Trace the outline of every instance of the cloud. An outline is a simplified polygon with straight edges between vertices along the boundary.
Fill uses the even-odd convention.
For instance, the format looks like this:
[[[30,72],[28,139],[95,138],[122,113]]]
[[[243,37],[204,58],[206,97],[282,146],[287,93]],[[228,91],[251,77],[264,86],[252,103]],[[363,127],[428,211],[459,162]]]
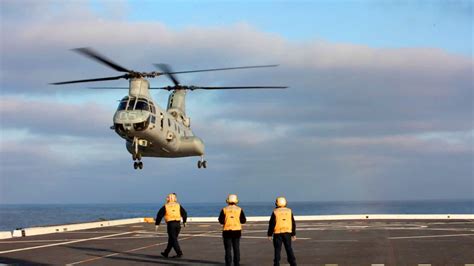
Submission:
[[[17,2],[2,2],[1,59],[1,88],[0,111],[2,140],[0,148],[3,202],[54,201],[84,202],[84,191],[90,192],[89,202],[118,201],[143,202],[156,200],[157,195],[175,191],[189,201],[220,201],[230,190],[250,200],[268,200],[281,193],[295,200],[350,200],[472,197],[473,120],[472,113],[472,59],[431,47],[390,49],[321,40],[295,41],[262,31],[246,23],[220,27],[190,27],[177,31],[160,22],[126,22],[120,7],[115,11],[105,7],[100,13],[76,1],[60,7],[37,1],[30,9],[16,9]],[[84,94],[82,88],[96,84],[52,86],[46,84],[57,81],[119,75],[115,71],[71,52],[68,48],[91,46],[126,67],[142,71],[153,70],[151,63],[170,62],[176,70],[279,63],[279,68],[179,75],[182,84],[194,85],[289,85],[290,89],[270,91],[193,91],[188,94],[188,110],[195,133],[205,141],[209,168],[198,172],[195,165],[197,158],[173,159],[145,159],[145,168],[142,172],[132,170],[130,157],[122,140],[111,129],[114,99],[102,94]],[[81,101],[65,101],[58,97],[47,99],[48,95],[66,95],[72,98],[81,96]],[[42,193],[29,188],[16,189],[25,182],[48,193]],[[157,87],[169,82],[163,77],[151,82]],[[124,86],[126,80],[100,84]],[[159,92],[156,99],[163,102],[165,93]]]
[[[26,129],[32,133],[38,135],[48,135],[54,137],[64,135],[68,136],[99,137],[108,136],[103,132],[112,131],[108,128],[112,125],[112,120],[113,112],[102,107],[97,102],[90,102],[83,104],[77,104],[63,103],[51,100],[30,100],[20,97],[7,96],[0,99],[0,115],[3,129]]]

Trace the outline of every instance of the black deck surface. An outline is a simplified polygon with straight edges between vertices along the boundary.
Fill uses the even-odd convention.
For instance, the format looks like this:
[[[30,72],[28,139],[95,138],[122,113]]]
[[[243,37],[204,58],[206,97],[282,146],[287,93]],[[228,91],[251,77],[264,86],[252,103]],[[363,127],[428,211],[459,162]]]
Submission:
[[[313,221],[297,222],[297,240],[292,244],[299,265],[323,265],[327,264],[350,265],[392,265],[396,266],[425,264],[438,265],[457,265],[474,264],[474,221],[416,221]],[[180,244],[185,256],[179,259],[167,259],[160,256],[167,243],[166,226],[161,226],[158,232],[154,232],[154,224],[137,224],[79,231],[0,240],[0,263],[13,264],[69,264],[112,265],[149,264],[176,265],[217,264],[221,265],[224,261],[224,250],[221,235],[221,227],[216,223],[190,223],[181,231]],[[271,265],[273,261],[273,245],[266,237],[267,223],[252,222],[245,225],[241,245],[241,263],[245,265]],[[283,249],[282,256],[282,263],[286,263],[286,255]]]

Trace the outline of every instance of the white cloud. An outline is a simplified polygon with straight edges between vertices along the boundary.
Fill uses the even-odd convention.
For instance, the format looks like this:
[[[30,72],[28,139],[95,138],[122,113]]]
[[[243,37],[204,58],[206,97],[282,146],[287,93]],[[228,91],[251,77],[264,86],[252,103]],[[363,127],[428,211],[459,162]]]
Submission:
[[[65,192],[74,194],[73,200],[81,201],[80,193],[65,188],[69,182],[84,192],[100,180],[97,190],[114,191],[128,190],[134,184],[152,195],[154,188],[165,195],[172,188],[184,193],[184,199],[193,200],[204,194],[212,201],[226,194],[230,186],[248,199],[261,200],[274,197],[274,191],[265,191],[269,184],[275,184],[275,190],[300,200],[379,199],[438,197],[452,198],[472,192],[472,174],[473,142],[472,59],[431,48],[382,49],[347,43],[334,43],[321,40],[294,42],[277,35],[262,32],[248,24],[208,28],[191,27],[176,31],[159,22],[128,22],[120,19],[120,13],[106,18],[80,4],[69,4],[59,11],[40,12],[52,7],[38,3],[25,13],[25,20],[19,20],[19,14],[4,16],[6,5],[2,1],[1,60],[1,85],[0,114],[3,139],[0,152],[3,189],[14,189],[17,181],[35,176],[39,180],[55,180],[59,184],[48,190],[64,196]],[[144,170],[139,173],[131,169],[131,161],[121,139],[109,129],[114,111],[107,99],[91,92],[89,97],[76,88],[85,88],[88,84],[54,87],[46,84],[56,81],[119,75],[112,70],[72,53],[67,48],[91,46],[126,67],[138,70],[152,70],[151,63],[170,62],[176,70],[256,64],[279,63],[279,68],[250,71],[218,72],[178,76],[183,84],[210,85],[290,85],[289,89],[282,91],[195,91],[189,94],[188,114],[192,117],[193,128],[206,144],[209,167],[205,172],[195,170],[195,159],[146,159]],[[92,197],[97,201],[103,200],[118,201],[120,196],[105,193]],[[14,202],[28,196],[28,190],[21,194],[9,193],[4,200]],[[64,100],[60,97],[46,98],[52,93],[70,98],[81,92],[81,102]],[[129,192],[139,201],[153,200],[154,196]],[[160,78],[151,82],[156,86],[165,85],[166,79]],[[34,200],[52,200],[46,195],[35,195]],[[124,87],[126,81],[103,83]],[[431,191],[419,193],[425,183]],[[180,183],[186,183],[188,189],[180,188]],[[157,93],[163,103],[164,93]],[[387,194],[378,192],[381,187]]]

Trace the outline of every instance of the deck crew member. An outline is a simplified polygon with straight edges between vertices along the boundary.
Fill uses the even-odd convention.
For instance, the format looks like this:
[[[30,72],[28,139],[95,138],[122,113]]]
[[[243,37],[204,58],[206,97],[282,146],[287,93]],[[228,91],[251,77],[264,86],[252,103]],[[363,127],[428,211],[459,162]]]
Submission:
[[[223,233],[222,233],[225,250],[225,261],[226,265],[231,265],[233,261],[236,266],[240,264],[240,241],[242,228],[242,224],[246,223],[246,218],[244,213],[242,209],[237,206],[238,201],[238,197],[234,194],[229,194],[226,201],[228,205],[221,210],[219,217],[219,221],[223,226]],[[233,260],[232,259],[232,248],[233,250]]]
[[[183,221],[183,226],[185,226],[187,218],[187,214],[184,208],[177,202],[177,198],[175,193],[173,193],[168,195],[166,199],[167,203],[158,211],[156,218],[155,226],[155,230],[158,230],[160,224],[163,217],[164,217],[167,224],[168,244],[165,250],[160,254],[167,258],[172,248],[176,251],[176,256],[173,257],[179,258],[183,256],[183,253],[179,245],[178,240],[178,236],[180,232],[181,228],[180,222]]]
[[[277,197],[275,204],[276,208],[274,210],[270,219],[267,235],[270,241],[273,235],[274,257],[274,265],[279,265],[280,261],[281,246],[284,245],[287,255],[287,260],[290,265],[296,265],[296,259],[294,255],[291,243],[292,241],[296,240],[296,226],[293,214],[291,209],[287,208],[287,200],[283,197]]]

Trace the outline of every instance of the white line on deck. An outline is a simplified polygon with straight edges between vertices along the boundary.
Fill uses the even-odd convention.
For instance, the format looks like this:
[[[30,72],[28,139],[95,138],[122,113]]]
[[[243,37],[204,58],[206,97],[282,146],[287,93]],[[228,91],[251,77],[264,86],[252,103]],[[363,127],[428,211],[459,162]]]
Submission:
[[[0,255],[1,254],[16,252],[43,248],[55,246],[65,245],[75,243],[93,240],[122,235],[134,233],[136,233],[136,231],[131,231],[129,232],[125,232],[116,234],[101,236],[92,238],[75,240],[71,241],[56,243],[38,246],[23,248],[16,249],[3,251],[0,251]],[[13,243],[15,242],[11,242],[9,243]]]
[[[120,252],[113,253],[103,256],[91,258],[85,260],[69,263],[65,265],[74,265],[97,260],[122,254],[123,253],[127,253],[145,249],[156,246],[167,244],[167,242],[160,242],[162,243],[158,243],[141,247],[128,250]],[[198,235],[192,235],[187,237],[181,238],[178,239],[181,241],[185,240],[202,235],[200,234],[196,234]],[[220,232],[218,231],[209,231],[203,234],[207,234],[215,232]]]
[[[474,234],[453,234],[449,235],[434,235],[416,236],[398,237],[390,237],[387,239],[406,239],[423,238],[432,238],[445,237],[449,237],[466,236],[473,236]]]

